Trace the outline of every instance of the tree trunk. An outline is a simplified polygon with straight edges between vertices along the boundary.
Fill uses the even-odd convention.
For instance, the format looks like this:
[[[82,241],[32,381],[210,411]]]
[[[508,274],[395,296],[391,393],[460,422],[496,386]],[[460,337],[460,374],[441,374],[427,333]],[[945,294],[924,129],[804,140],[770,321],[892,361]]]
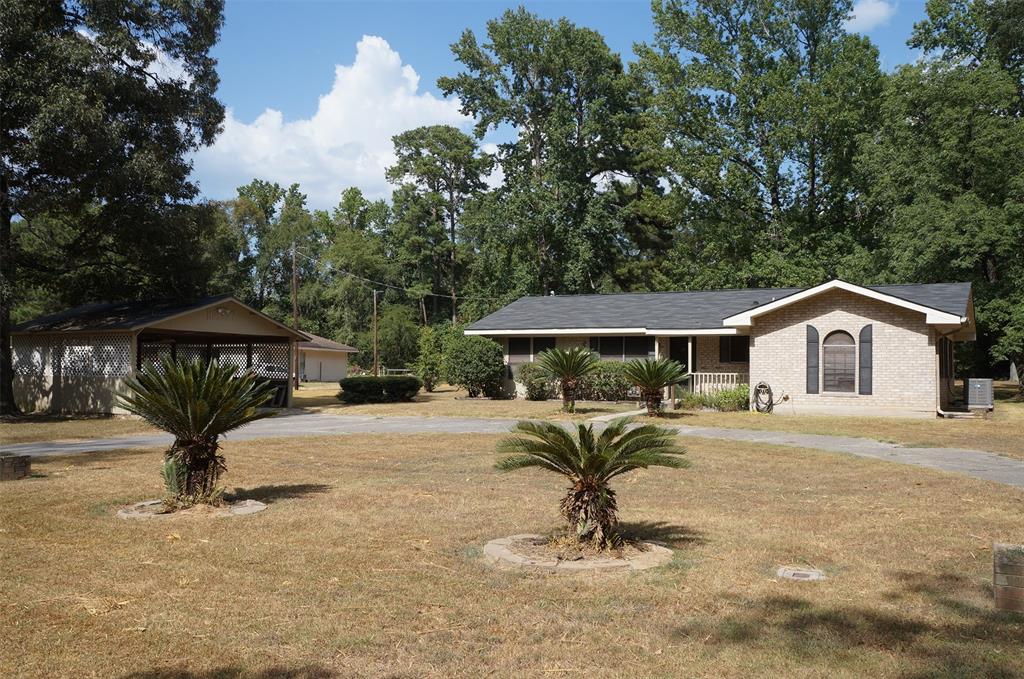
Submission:
[[[565,412],[573,413],[575,409],[575,398],[576,384],[575,380],[562,380],[561,386],[562,396],[562,410]]]
[[[175,444],[167,453],[168,459],[175,459],[182,468],[182,481],[175,499],[179,505],[186,506],[199,503],[206,503],[216,500],[219,477],[226,468],[223,456],[218,454],[219,447],[217,442],[200,442],[188,441]]]
[[[10,311],[14,295],[15,277],[12,242],[12,225],[13,211],[10,200],[8,177],[0,173],[0,416],[18,414],[19,410],[14,399],[13,388],[14,374],[11,341],[11,320]]]
[[[592,478],[576,479],[561,502],[561,511],[568,524],[568,528],[582,542],[590,542],[602,547],[612,544],[616,541],[617,515],[617,504],[614,491]]]
[[[644,392],[644,399],[648,415],[654,417],[659,416],[662,410],[662,391],[660,390],[650,390]]]

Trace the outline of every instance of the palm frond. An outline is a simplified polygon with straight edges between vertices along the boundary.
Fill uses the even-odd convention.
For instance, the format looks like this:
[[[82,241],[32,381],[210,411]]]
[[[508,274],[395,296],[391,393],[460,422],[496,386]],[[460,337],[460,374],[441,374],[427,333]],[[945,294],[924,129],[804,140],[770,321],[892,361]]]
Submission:
[[[180,441],[216,440],[219,436],[255,420],[270,416],[271,412],[259,410],[273,395],[274,386],[250,372],[240,373],[237,367],[200,362],[180,362],[166,359],[158,366],[148,363],[135,375],[125,380],[125,392],[119,395],[118,404],[127,411],[137,415],[155,426],[172,434]]]
[[[625,376],[636,386],[642,390],[655,391],[680,383],[689,378],[688,374],[680,363],[666,358],[656,359],[636,359],[626,362],[623,369]]]

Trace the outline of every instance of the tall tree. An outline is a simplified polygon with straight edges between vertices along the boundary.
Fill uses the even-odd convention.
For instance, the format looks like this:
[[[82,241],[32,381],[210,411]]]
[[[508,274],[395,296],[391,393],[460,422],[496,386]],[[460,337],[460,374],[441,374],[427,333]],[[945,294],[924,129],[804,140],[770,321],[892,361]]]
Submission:
[[[214,96],[218,80],[210,50],[217,40],[222,21],[221,0],[187,3],[168,0],[87,2],[80,0],[12,0],[0,3],[0,289],[0,415],[15,412],[10,334],[10,307],[18,286],[19,243],[12,239],[12,222],[22,220],[30,231],[47,214],[67,218],[68,238],[60,244],[84,259],[104,260],[103,247],[113,241],[144,262],[151,242],[166,242],[159,233],[175,223],[161,218],[173,204],[193,198],[196,189],[189,181],[188,153],[213,141],[223,117],[223,108]],[[55,251],[55,267],[61,260]]]
[[[970,364],[975,374],[986,374],[993,359],[1007,359],[1024,366],[1024,161],[1024,120],[1017,112],[1020,102],[1017,78],[1000,60],[986,58],[979,63],[963,62],[949,65],[940,52],[921,64],[901,67],[889,78],[882,101],[879,129],[864,135],[863,149],[856,164],[870,186],[862,198],[861,210],[874,222],[879,249],[870,270],[877,281],[922,282],[961,280],[972,281],[979,335]],[[946,27],[956,35],[962,26],[958,24]]]
[[[1024,109],[1024,4],[1016,0],[928,0],[926,6],[927,19],[915,24],[913,34],[908,44],[923,51],[930,57],[944,62],[976,67],[984,63],[994,64],[1009,73],[1018,85],[1022,105],[1018,112]]]
[[[464,113],[475,117],[477,137],[504,124],[516,128],[516,140],[499,146],[498,158],[505,178],[500,192],[502,225],[524,264],[528,266],[524,292],[559,291],[576,292],[600,289],[610,282],[610,274],[622,252],[622,237],[629,236],[617,228],[614,201],[603,195],[603,188],[620,181],[632,182],[650,191],[657,191],[656,179],[638,168],[636,151],[630,145],[629,132],[639,127],[639,83],[626,73],[621,60],[598,33],[563,20],[544,20],[520,8],[487,23],[488,44],[480,45],[472,31],[466,31],[451,48],[464,70],[455,76],[439,78],[438,84],[445,93],[458,95]]]
[[[491,171],[492,157],[480,153],[474,140],[454,127],[439,125],[421,127],[396,135],[393,139],[397,163],[386,171],[388,179],[395,183],[410,182],[427,195],[435,221],[444,221],[448,232],[448,282],[451,299],[451,321],[457,322],[458,309],[457,296],[459,274],[458,253],[460,220],[466,201],[486,189],[485,177]]]
[[[856,134],[871,127],[881,80],[876,50],[866,38],[845,33],[843,23],[852,9],[849,0],[658,0],[654,3],[655,43],[641,47],[639,68],[654,90],[651,118],[671,151],[665,159],[676,214],[682,217],[673,279],[686,286],[756,285],[813,282],[839,272],[845,255],[860,245],[861,231],[847,196],[854,190],[852,164]]]

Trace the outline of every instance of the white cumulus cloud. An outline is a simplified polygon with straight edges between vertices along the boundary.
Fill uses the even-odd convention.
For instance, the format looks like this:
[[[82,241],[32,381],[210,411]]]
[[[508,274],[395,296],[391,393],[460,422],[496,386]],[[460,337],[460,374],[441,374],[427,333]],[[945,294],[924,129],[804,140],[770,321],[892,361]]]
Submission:
[[[460,113],[458,99],[444,99],[419,90],[419,77],[411,66],[403,64],[399,54],[381,37],[364,35],[358,43],[353,65],[335,65],[335,79],[330,92],[320,96],[317,111],[308,119],[286,120],[280,111],[268,108],[252,122],[240,121],[229,108],[224,123],[224,130],[211,147],[201,149],[194,157],[194,174],[205,196],[218,199],[234,197],[236,188],[257,177],[287,185],[297,181],[308,196],[310,207],[327,209],[337,204],[342,188],[358,185],[370,199],[389,196],[391,189],[384,176],[385,168],[394,163],[391,136],[422,125],[447,124],[465,128],[472,122]]]
[[[887,23],[896,12],[896,3],[885,0],[858,0],[854,4],[850,18],[845,22],[846,31],[864,33],[872,30]]]

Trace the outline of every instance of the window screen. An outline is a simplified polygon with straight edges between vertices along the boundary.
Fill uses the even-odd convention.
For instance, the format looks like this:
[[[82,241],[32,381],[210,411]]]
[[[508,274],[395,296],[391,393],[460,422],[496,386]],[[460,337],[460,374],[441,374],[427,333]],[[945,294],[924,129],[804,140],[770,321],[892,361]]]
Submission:
[[[533,352],[535,357],[543,351],[555,348],[556,344],[556,339],[553,337],[533,337]]]
[[[621,360],[623,355],[623,337],[619,336],[612,336],[608,337],[599,337],[599,349],[600,357],[605,360]]]
[[[837,331],[827,336],[823,344],[823,364],[824,390],[832,392],[854,392],[856,363],[855,354],[855,344],[852,336],[845,332]]]
[[[530,358],[530,337],[510,337],[508,340],[508,354],[510,363],[527,362]]]
[[[749,336],[724,336],[720,338],[720,362],[724,363],[749,362]]]
[[[627,359],[642,358],[653,358],[655,354],[655,337],[624,337],[624,356]]]

